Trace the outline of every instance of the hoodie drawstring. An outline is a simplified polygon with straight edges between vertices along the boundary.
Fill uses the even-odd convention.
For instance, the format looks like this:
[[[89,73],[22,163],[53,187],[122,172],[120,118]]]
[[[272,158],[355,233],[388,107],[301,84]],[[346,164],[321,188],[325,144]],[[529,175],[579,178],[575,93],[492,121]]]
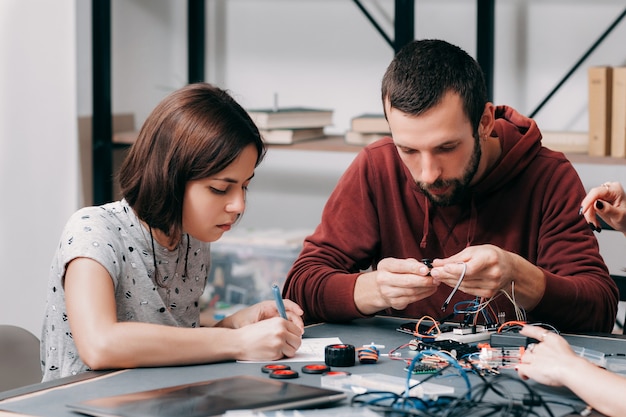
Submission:
[[[420,247],[423,249],[426,248],[427,244],[427,239],[429,232],[429,215],[430,207],[428,198],[425,194],[424,196],[425,202],[425,211],[424,226],[424,230],[423,237],[420,243]]]
[[[475,231],[477,222],[477,218],[478,214],[474,198],[474,196],[472,195],[470,203],[471,208],[470,219],[467,236],[466,241],[466,247],[470,247]]]
[[[478,213],[473,195],[471,198],[470,205],[471,208],[470,219],[466,241],[466,247],[470,246],[476,229]],[[430,206],[429,202],[428,197],[424,196],[425,201],[424,228],[423,232],[423,236],[420,243],[420,248],[424,249],[427,245],[427,241],[429,233],[430,223]]]

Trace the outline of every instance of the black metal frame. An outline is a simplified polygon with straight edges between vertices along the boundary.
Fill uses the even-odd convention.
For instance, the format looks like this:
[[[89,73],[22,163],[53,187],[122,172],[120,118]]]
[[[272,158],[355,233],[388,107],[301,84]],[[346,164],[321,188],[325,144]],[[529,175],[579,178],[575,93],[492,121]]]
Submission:
[[[487,87],[488,95],[488,99],[492,101],[493,91],[494,43],[495,27],[495,0],[476,0],[477,6],[477,19],[476,23],[477,37],[477,60],[483,70]],[[389,45],[393,48],[396,53],[405,45],[415,39],[415,0],[395,0],[394,19],[395,38],[392,40],[369,12],[363,5],[360,0],[352,0]]]
[[[92,0],[93,108],[92,130],[93,158],[93,203],[97,205],[111,201],[113,197],[112,138],[111,71],[111,0]],[[187,0],[188,36],[188,83],[203,81],[205,76],[205,0]],[[395,0],[394,27],[394,40],[390,39],[369,13],[358,0],[353,0],[356,4],[379,32],[396,52],[403,46],[414,39],[415,13],[415,0]],[[484,69],[490,81],[493,62],[493,4],[495,0],[477,0],[481,11],[479,15],[483,14],[482,10],[492,10],[481,21],[479,28],[479,63],[486,58]]]
[[[98,205],[113,201],[113,148],[111,84],[111,0],[92,0],[92,75],[93,81],[92,150],[92,164],[93,204]],[[205,73],[205,0],[187,0],[188,36],[188,83],[204,81]]]
[[[392,40],[369,12],[363,5],[360,0],[353,0],[355,4],[389,45],[394,49],[395,54],[406,44],[414,40],[415,14],[415,0],[395,0],[394,19],[394,39]]]
[[[622,12],[613,22],[592,45],[573,66],[548,94],[540,103],[529,115],[530,118],[534,118],[535,116],[552,97],[570,77],[591,54],[623,19],[626,15],[626,7]]]
[[[493,101],[494,60],[495,16],[495,0],[477,0],[477,13],[476,20],[477,42],[477,61],[484,72],[487,91],[488,100]]]
[[[187,0],[188,9],[187,13],[188,21],[188,82],[191,83],[205,81],[205,0]]]
[[[111,0],[92,0],[93,116],[92,120],[93,168],[93,204],[102,204],[112,200],[112,149],[111,62]],[[485,74],[489,100],[493,100],[494,45],[495,25],[495,0],[476,0],[477,8],[476,28],[477,32],[477,60]],[[187,0],[188,10],[188,82],[204,81],[205,69],[205,0]],[[352,0],[396,53],[403,46],[414,39],[415,0],[395,0],[394,26],[395,38],[391,39],[358,0]],[[582,63],[626,15],[626,8],[619,16],[530,115],[532,118],[537,113]]]
[[[112,197],[112,176],[112,115],[111,92],[111,11],[110,0],[92,0],[92,89],[93,93],[92,138],[92,149],[93,203],[100,204],[111,201]]]

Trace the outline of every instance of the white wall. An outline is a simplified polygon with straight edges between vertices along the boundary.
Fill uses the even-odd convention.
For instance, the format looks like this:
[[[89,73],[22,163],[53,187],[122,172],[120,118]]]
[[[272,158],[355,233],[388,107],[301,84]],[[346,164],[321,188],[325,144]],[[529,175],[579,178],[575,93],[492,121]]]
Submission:
[[[2,200],[0,207],[0,263],[2,270],[0,281],[0,323],[21,325],[39,337],[41,326],[48,270],[63,224],[77,205],[76,59],[75,0],[1,0],[0,6],[0,193]]]
[[[262,164],[258,167],[248,193],[246,212],[238,226],[242,228],[303,229],[313,230],[319,222],[322,210],[328,197],[334,188],[339,178],[354,158],[357,152],[307,151],[296,151],[271,148]]]

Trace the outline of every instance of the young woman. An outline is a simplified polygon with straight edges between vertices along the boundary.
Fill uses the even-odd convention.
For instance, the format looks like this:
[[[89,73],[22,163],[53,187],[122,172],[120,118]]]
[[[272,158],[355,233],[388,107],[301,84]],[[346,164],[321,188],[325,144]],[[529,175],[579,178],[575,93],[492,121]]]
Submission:
[[[266,150],[257,128],[244,110],[227,92],[205,83],[190,84],[166,97],[148,117],[120,170],[119,177],[123,199],[97,207],[83,208],[71,216],[63,232],[50,270],[47,304],[42,334],[41,353],[44,381],[92,370],[191,364],[240,359],[272,360],[293,356],[300,345],[303,332],[302,309],[290,300],[284,300],[288,320],[281,318],[274,301],[262,302],[233,314],[211,327],[203,327],[200,318],[199,298],[203,292],[210,268],[210,242],[216,241],[235,224],[244,211],[246,191]]]

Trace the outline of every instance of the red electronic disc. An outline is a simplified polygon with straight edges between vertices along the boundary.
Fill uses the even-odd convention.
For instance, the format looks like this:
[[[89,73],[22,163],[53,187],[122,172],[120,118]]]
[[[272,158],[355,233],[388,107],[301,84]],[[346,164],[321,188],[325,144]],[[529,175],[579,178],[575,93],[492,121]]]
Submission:
[[[270,378],[281,379],[287,379],[298,378],[299,376],[298,372],[288,369],[290,370],[277,370],[273,371],[269,374]]]
[[[309,364],[311,365],[306,365],[301,368],[301,369],[303,373],[312,374],[321,374],[330,371],[331,368],[329,366],[321,364]]]
[[[344,371],[331,371],[323,373],[323,376],[350,376],[351,374],[350,372]]]
[[[291,368],[290,366],[283,364],[269,364],[262,367],[262,372],[265,373],[270,373],[277,370],[290,370]]]

